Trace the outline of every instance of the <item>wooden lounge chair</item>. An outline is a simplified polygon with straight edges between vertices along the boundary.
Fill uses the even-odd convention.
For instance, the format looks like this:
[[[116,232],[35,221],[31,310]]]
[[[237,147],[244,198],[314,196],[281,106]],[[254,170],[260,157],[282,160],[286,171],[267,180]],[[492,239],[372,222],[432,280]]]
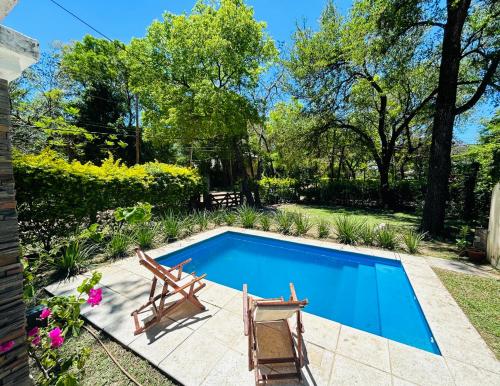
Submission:
[[[154,275],[148,302],[130,314],[134,317],[135,329],[134,335],[140,334],[152,326],[156,324],[165,316],[171,313],[185,302],[189,302],[201,310],[205,310],[204,306],[198,299],[195,294],[207,284],[201,281],[207,275],[196,276],[194,272],[190,274],[183,273],[184,266],[192,260],[190,258],[171,268],[167,268],[159,264],[140,249],[136,247],[135,251],[140,260],[140,264],[149,270]],[[138,318],[139,313],[151,306],[153,317],[141,325]],[[160,294],[156,294],[156,288],[158,280],[163,283]]]
[[[308,303],[307,299],[299,301],[296,296],[294,285],[290,283],[291,298],[286,302],[283,298],[263,299],[254,299],[248,295],[246,283],[243,287],[243,306],[244,332],[248,339],[248,348],[249,370],[255,370],[256,385],[262,385],[274,380],[294,380],[301,383],[302,378],[301,369],[303,365],[303,340],[302,335],[304,331],[301,318],[301,309]],[[296,313],[296,346],[288,319],[292,317]]]

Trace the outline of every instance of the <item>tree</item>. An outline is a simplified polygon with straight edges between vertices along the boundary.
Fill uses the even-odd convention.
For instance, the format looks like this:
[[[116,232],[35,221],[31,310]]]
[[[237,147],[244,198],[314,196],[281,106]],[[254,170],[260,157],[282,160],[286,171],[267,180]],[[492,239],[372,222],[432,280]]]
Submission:
[[[145,134],[149,140],[159,143],[177,141],[184,146],[192,146],[195,142],[224,143],[234,155],[237,171],[242,180],[243,189],[249,202],[254,201],[249,192],[244,153],[248,151],[248,124],[259,119],[256,108],[251,102],[249,94],[256,86],[267,63],[275,59],[276,52],[273,41],[264,33],[265,24],[254,19],[253,10],[240,0],[222,0],[216,5],[211,2],[198,1],[190,15],[176,15],[165,13],[162,21],[154,21],[149,28],[145,38],[132,40],[129,59],[132,64],[132,82],[145,108],[144,114]]]
[[[379,16],[379,10],[368,1],[360,0],[355,3],[347,20],[338,15],[332,3],[328,3],[320,19],[320,30],[316,32],[300,27],[296,33],[290,59],[287,64],[292,76],[291,93],[305,104],[305,113],[322,117],[317,121],[322,125],[316,128],[316,133],[334,130],[351,131],[367,149],[378,169],[380,181],[380,200],[387,207],[391,202],[389,172],[396,150],[408,139],[405,133],[424,129],[428,123],[427,109],[436,92],[433,85],[436,73],[428,70],[428,62],[420,59],[420,54],[415,47],[418,36],[407,37],[404,45],[385,47],[381,36],[377,35]]]
[[[418,44],[425,49],[425,53],[432,61],[432,66],[438,69],[437,94],[433,119],[427,190],[422,223],[423,229],[433,235],[438,235],[443,233],[451,163],[451,153],[454,123],[457,117],[465,113],[475,106],[484,96],[499,90],[498,77],[498,67],[500,59],[499,37],[500,25],[500,2],[492,0],[447,0],[443,9],[442,2],[435,0],[383,0],[384,10],[380,22],[382,33],[386,35],[388,44],[401,44],[401,39],[405,39],[409,36],[423,36]]]
[[[43,54],[39,62],[24,72],[23,76],[10,84],[10,100],[13,125],[13,144],[16,149],[28,153],[36,153],[46,147],[54,148],[70,159],[81,159],[83,155],[83,148],[87,142],[92,142],[96,137],[84,128],[79,126],[76,120],[78,112],[71,99],[72,85],[66,74],[60,69],[59,62],[60,56],[58,50]]]
[[[102,133],[97,135],[94,141],[85,147],[86,159],[97,162],[110,151],[117,157],[131,163],[134,158],[132,151],[134,141],[133,136],[133,127],[136,119],[135,106],[135,99],[130,87],[129,71],[125,45],[121,42],[116,40],[111,42],[105,39],[101,39],[86,35],[82,40],[63,47],[61,62],[61,68],[75,84],[74,91],[76,98],[75,105],[79,111],[77,119],[77,124],[91,132]]]

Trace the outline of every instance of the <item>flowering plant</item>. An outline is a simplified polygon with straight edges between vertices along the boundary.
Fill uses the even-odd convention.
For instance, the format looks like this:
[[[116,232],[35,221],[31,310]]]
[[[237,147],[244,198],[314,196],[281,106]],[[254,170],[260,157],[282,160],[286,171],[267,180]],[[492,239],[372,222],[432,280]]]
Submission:
[[[39,319],[43,326],[36,326],[27,332],[28,352],[41,372],[40,379],[36,380],[38,385],[77,385],[78,371],[82,369],[90,352],[90,348],[84,348],[75,353],[69,353],[61,349],[67,336],[78,336],[84,321],[80,317],[80,309],[83,304],[87,303],[92,307],[99,305],[102,300],[102,288],[94,288],[99,282],[102,275],[96,271],[90,278],[85,279],[77,289],[77,295],[51,297],[42,301],[44,307],[40,315]],[[3,350],[12,348],[4,347]]]

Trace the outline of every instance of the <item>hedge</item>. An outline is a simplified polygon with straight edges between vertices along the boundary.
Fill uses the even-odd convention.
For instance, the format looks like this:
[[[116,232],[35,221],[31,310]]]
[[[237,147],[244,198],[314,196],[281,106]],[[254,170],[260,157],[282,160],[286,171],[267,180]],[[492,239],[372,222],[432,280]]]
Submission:
[[[297,181],[292,178],[264,177],[258,181],[260,195],[263,201],[267,204],[272,204],[297,201],[299,197],[297,191]]]
[[[300,195],[303,196],[306,201],[322,203],[359,206],[364,206],[371,205],[375,206],[379,204],[379,188],[380,184],[378,180],[339,180],[319,179],[313,183],[299,188]],[[414,208],[416,204],[423,200],[423,195],[424,187],[422,182],[415,180],[404,180],[390,182],[390,200],[394,208]]]
[[[41,233],[64,233],[64,229],[73,227],[83,219],[94,220],[99,212],[122,206],[133,206],[137,201],[149,202],[159,208],[180,208],[188,206],[192,198],[203,191],[202,179],[194,169],[154,162],[128,167],[110,157],[99,166],[89,163],[83,164],[77,161],[69,162],[61,158],[54,151],[46,150],[37,155],[16,153],[13,160],[19,217],[22,231],[33,231]]]

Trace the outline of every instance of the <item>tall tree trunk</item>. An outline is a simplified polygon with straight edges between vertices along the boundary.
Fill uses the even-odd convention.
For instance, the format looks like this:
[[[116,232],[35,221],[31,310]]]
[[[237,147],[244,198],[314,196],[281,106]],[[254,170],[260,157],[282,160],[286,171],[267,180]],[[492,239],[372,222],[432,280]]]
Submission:
[[[443,234],[444,228],[446,202],[448,197],[448,189],[451,166],[451,152],[457,93],[457,86],[461,54],[461,34],[471,0],[447,0],[447,21],[444,31],[436,106],[434,116],[428,175],[427,189],[423,214],[422,229],[431,235],[435,236]]]
[[[235,157],[237,173],[241,176],[241,194],[245,197],[247,205],[254,206],[255,204],[254,198],[252,192],[249,185],[248,175],[245,166],[243,154],[243,149],[240,142],[237,140],[234,141]]]
[[[381,203],[384,208],[388,208],[391,204],[390,194],[389,181],[389,175],[390,163],[383,162],[379,166],[380,185],[379,190],[379,198]]]

